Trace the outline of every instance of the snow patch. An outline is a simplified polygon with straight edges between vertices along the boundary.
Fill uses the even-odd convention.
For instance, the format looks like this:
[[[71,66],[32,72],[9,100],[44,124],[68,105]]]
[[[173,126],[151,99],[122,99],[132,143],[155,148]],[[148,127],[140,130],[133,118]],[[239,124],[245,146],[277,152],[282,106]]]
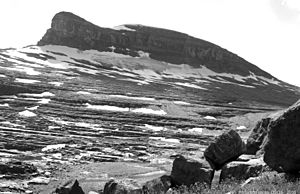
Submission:
[[[132,100],[136,100],[149,101],[153,101],[157,100],[155,98],[141,97],[126,96],[124,95],[109,95],[109,97],[116,98],[128,99]]]
[[[208,90],[208,89],[195,85],[196,84],[187,83],[175,82],[176,85],[184,86],[187,87],[199,89],[204,90]]]
[[[188,129],[189,132],[194,133],[200,133],[201,134],[203,132],[204,128],[191,128],[193,129]]]
[[[182,101],[173,101],[174,104],[181,105],[192,105],[190,103]]]
[[[83,91],[79,91],[75,93],[85,95],[91,95],[91,93],[89,92]]]
[[[132,31],[137,31],[134,29],[129,28],[124,25],[120,25],[118,26],[113,27],[114,30],[119,30]]]
[[[30,84],[32,84],[40,82],[41,81],[29,79],[16,78],[15,81],[16,82]]]
[[[171,143],[179,143],[181,142],[177,139],[170,138],[168,139],[164,137],[149,137],[149,139],[153,139],[154,140],[166,142]]]
[[[244,126],[243,126],[239,126],[235,128],[238,130],[243,130],[248,128]]]
[[[48,99],[42,98],[41,100],[36,103],[41,104],[48,104],[51,100],[52,99]]]
[[[162,115],[166,115],[167,113],[163,110],[155,110],[147,108],[139,108],[137,109],[133,109],[132,112],[137,113],[149,114]]]
[[[47,83],[58,87],[64,84],[61,82],[49,82]]]
[[[167,128],[158,126],[156,126],[145,124],[144,128],[143,126],[142,128],[143,128],[157,132],[158,131],[163,131],[167,130]]]
[[[50,92],[44,92],[40,94],[36,94],[26,93],[22,94],[22,95],[34,97],[52,97],[56,95]]]
[[[36,114],[27,110],[21,112],[19,112],[19,115],[23,117],[35,117],[36,115]]]
[[[5,104],[0,104],[0,107],[9,107],[9,104],[7,103],[3,103]]]
[[[204,119],[211,120],[217,120],[215,117],[211,116],[205,116]]]
[[[102,110],[111,111],[115,111],[120,112],[129,111],[129,108],[124,108],[115,106],[103,105],[92,105],[88,103],[84,104],[88,107],[87,108],[91,109]]]
[[[63,148],[65,148],[66,144],[58,144],[54,145],[47,145],[46,147],[42,148],[42,152],[53,151],[57,151]]]

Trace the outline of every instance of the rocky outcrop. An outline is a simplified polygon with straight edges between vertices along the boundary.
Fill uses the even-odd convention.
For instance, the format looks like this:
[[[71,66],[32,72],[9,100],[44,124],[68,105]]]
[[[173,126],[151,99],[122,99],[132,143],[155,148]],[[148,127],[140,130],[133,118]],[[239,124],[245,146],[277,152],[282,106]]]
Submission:
[[[273,118],[268,126],[268,133],[267,138],[264,144],[264,160],[268,166],[277,171],[280,172],[295,173],[293,174],[299,173],[300,169],[300,115],[300,101],[299,101],[275,118]]]
[[[222,182],[227,179],[241,180],[245,180],[251,177],[255,177],[259,176],[262,172],[265,165],[265,164],[262,160],[262,158],[258,158],[260,159],[252,159],[248,161],[243,162],[241,161],[234,161],[229,163],[222,168],[220,176],[220,182]]]
[[[30,164],[29,164],[19,161],[11,160],[13,161],[5,162],[0,162],[0,174],[28,174],[35,173],[37,172],[37,168],[34,166]]]
[[[192,159],[186,158],[182,156],[178,156],[174,161],[171,173],[172,183],[177,186],[184,185],[188,186],[192,185],[196,183],[205,184],[210,186],[214,175],[214,170],[213,170],[208,162],[204,160],[201,160],[197,161]]]
[[[146,194],[165,194],[171,187],[171,177],[166,175],[163,176],[158,178],[157,178],[147,182],[143,185],[143,193]]]
[[[80,186],[78,181],[76,179],[73,184],[68,187],[66,186],[56,189],[56,193],[59,194],[84,194],[84,192]]]
[[[204,153],[204,155],[206,159],[211,165],[213,169],[218,170],[222,168],[226,163],[233,161],[239,157],[239,156],[245,152],[245,145],[241,138],[237,132],[233,130],[224,133],[216,138],[215,141],[210,144],[206,149]]]
[[[105,184],[103,194],[141,194],[143,193],[142,186],[133,180],[129,179],[123,179],[125,180],[121,180],[115,181],[117,180],[111,180]]]
[[[196,66],[203,65],[216,72],[222,72],[233,73],[245,76],[250,75],[250,72],[269,78],[273,77],[252,64],[232,53],[218,46],[206,41],[192,37],[186,34],[169,30],[138,25],[124,25],[124,27],[118,30],[99,27],[87,21],[80,17],[68,12],[60,12],[53,17],[51,27],[44,36],[38,43],[39,46],[52,44],[53,45],[63,45],[78,48],[83,50],[94,49],[100,51],[111,51],[133,56],[138,56],[138,51],[143,51],[149,53],[151,58],[175,64],[188,64]]]
[[[247,140],[246,149],[246,154],[251,154],[255,155],[258,151],[262,149],[262,145],[267,135],[268,130],[268,126],[270,122],[271,118],[264,118],[256,124],[256,125],[252,130],[250,135]]]

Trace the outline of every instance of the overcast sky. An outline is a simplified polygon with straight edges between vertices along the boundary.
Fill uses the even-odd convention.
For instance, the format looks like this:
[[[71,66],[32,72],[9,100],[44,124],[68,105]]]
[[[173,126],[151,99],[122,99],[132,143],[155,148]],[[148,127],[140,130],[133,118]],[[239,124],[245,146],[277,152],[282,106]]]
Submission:
[[[102,27],[112,27],[123,24],[139,24],[170,29],[186,33],[191,35],[214,43],[235,53],[278,78],[289,83],[300,86],[300,0],[126,0],[13,0],[1,0],[0,5],[0,48],[15,47],[20,47],[36,43],[43,35],[50,26],[52,17],[59,11],[70,11]]]

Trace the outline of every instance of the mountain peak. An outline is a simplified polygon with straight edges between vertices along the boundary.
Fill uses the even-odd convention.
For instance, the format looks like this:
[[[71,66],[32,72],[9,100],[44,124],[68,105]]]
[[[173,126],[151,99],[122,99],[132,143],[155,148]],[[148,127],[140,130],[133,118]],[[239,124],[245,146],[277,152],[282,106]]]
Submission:
[[[68,46],[84,50],[88,50],[92,49],[100,51],[111,51],[111,47],[116,48],[113,52],[133,56],[138,56],[138,52],[141,51],[148,53],[150,58],[174,64],[188,64],[195,67],[203,65],[212,70],[219,73],[232,73],[244,76],[251,76],[251,73],[271,79],[274,77],[238,56],[210,42],[190,36],[184,33],[174,31],[165,29],[133,24],[127,24],[115,27],[114,29],[99,27],[72,13],[68,12],[60,12],[53,17],[51,27],[44,36],[38,43],[39,47],[47,44]]]

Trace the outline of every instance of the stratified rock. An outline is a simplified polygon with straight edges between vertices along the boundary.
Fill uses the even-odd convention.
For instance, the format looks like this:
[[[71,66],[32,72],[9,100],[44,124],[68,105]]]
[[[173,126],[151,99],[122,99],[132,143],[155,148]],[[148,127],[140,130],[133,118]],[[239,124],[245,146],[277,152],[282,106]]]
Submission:
[[[172,184],[180,186],[180,185],[184,185],[188,186],[192,185],[196,183],[205,184],[210,186],[214,175],[214,170],[213,170],[208,162],[204,160],[197,161],[193,159],[187,159],[182,156],[177,156],[173,163],[172,171],[171,172]]]
[[[300,169],[300,107],[300,100],[292,106],[272,120],[268,126],[268,135],[266,141],[264,145],[264,161],[273,169],[279,172],[285,172],[294,174],[299,173]]]
[[[239,157],[239,156],[245,152],[245,145],[241,138],[237,132],[233,130],[224,133],[216,138],[215,141],[210,144],[207,148],[204,153],[204,155],[206,159],[211,165],[213,169],[218,170],[222,168],[226,163],[233,161]]]
[[[251,133],[247,140],[246,149],[246,154],[251,154],[255,155],[259,150],[261,150],[263,142],[267,136],[268,126],[270,122],[271,118],[264,118],[256,124],[257,125],[253,128]]]
[[[77,180],[75,180],[74,183],[69,186],[64,186],[60,188],[57,188],[55,192],[58,194],[84,194],[84,193]]]
[[[220,176],[220,182],[221,182],[227,179],[244,180],[249,179],[247,178],[259,176],[262,172],[265,165],[267,165],[263,162],[262,158],[258,158],[260,159],[252,159],[246,162],[238,161],[234,161],[229,163],[222,168]]]
[[[171,186],[171,177],[166,175],[163,176],[152,180],[147,182],[143,185],[143,190],[144,194],[165,194]]]
[[[188,64],[196,66],[200,64],[204,64],[210,69],[216,72],[224,72],[237,74],[245,76],[251,75],[250,73],[272,79],[271,75],[261,70],[257,67],[236,55],[218,46],[207,41],[195,38],[183,33],[170,30],[139,25],[125,25],[120,29],[112,29],[99,27],[72,13],[66,12],[60,12],[53,17],[51,27],[44,36],[38,43],[39,46],[46,45],[60,45],[72,47],[84,50],[112,51],[118,53],[134,56],[139,56],[138,51],[149,53],[151,58],[175,64]]]
[[[0,174],[25,174],[29,173],[29,174],[37,172],[37,168],[34,166],[30,164],[24,162],[12,160],[13,161],[5,162],[0,162]]]
[[[105,184],[103,194],[141,194],[143,193],[142,188],[138,183],[133,180],[129,179],[123,179],[125,180],[114,181],[116,180],[111,180]]]

